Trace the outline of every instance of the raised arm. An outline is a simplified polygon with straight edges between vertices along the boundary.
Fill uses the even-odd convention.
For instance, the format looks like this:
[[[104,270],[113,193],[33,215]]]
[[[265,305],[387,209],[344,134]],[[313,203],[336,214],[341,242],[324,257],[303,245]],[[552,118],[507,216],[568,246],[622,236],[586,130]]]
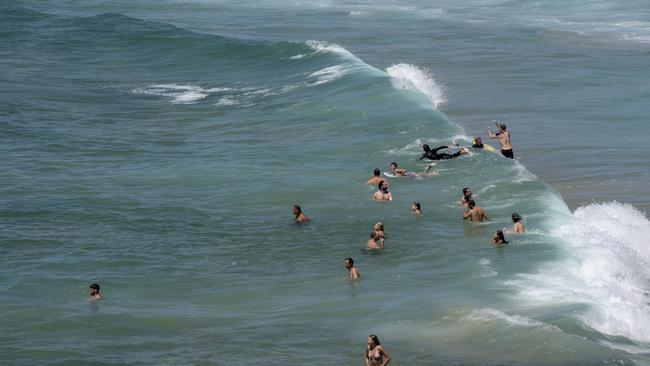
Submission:
[[[465,211],[463,216],[463,220],[465,220],[471,217],[471,209],[470,211],[469,209]]]
[[[488,136],[490,139],[494,139],[497,138],[497,135],[492,132],[491,128],[488,128]]]

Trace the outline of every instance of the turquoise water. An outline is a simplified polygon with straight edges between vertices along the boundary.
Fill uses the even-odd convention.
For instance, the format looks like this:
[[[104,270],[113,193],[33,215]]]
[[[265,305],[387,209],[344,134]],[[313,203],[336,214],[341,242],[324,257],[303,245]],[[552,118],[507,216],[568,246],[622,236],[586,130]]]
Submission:
[[[475,1],[460,6],[450,2],[291,2],[166,2],[11,2],[0,7],[0,133],[3,158],[0,198],[0,362],[13,364],[361,364],[367,334],[377,334],[397,365],[444,364],[473,365],[496,364],[577,365],[650,363],[648,219],[648,147],[648,9],[644,3],[556,2],[547,4]],[[364,184],[375,167],[386,169],[392,160],[413,171],[426,167],[418,158],[421,144],[469,143],[472,135],[483,135],[493,119],[505,120],[511,129],[517,162],[483,151],[435,165],[440,176],[390,180],[394,202],[372,202],[373,188]],[[509,215],[516,211],[523,215],[528,231],[498,250],[488,244],[494,230],[510,225]],[[461,188],[470,187],[493,221],[483,224],[462,223]],[[361,251],[375,221],[384,221],[388,238],[381,255]],[[356,284],[349,283],[342,259],[353,256],[363,278]],[[291,206],[298,202],[313,221],[306,226],[292,225]],[[105,299],[95,304],[87,301],[87,287],[100,282]],[[411,201],[421,201],[425,216],[417,219],[408,213]]]

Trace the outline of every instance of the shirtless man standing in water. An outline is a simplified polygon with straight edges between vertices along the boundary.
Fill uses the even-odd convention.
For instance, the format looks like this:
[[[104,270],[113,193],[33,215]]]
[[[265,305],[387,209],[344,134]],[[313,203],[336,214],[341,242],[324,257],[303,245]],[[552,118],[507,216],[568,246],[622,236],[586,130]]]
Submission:
[[[376,168],[375,168],[373,172],[373,177],[368,180],[366,184],[371,185],[376,185],[380,182],[385,180],[382,176],[381,178],[381,173],[380,169]]]
[[[489,217],[485,213],[484,209],[476,205],[474,200],[470,199],[467,203],[467,209],[463,216],[463,220],[469,219],[474,222],[482,222],[486,220],[490,221]]]
[[[355,280],[359,279],[360,275],[360,274],[356,267],[354,267],[354,263],[353,259],[350,257],[345,259],[344,263],[346,268],[349,272],[349,276],[350,280]]]
[[[489,138],[493,139],[498,138],[501,146],[501,152],[503,156],[509,158],[514,159],[514,156],[510,139],[510,134],[507,130],[505,124],[500,124],[495,121],[495,125],[500,129],[496,134],[492,132],[491,128],[488,128],[488,134]]]

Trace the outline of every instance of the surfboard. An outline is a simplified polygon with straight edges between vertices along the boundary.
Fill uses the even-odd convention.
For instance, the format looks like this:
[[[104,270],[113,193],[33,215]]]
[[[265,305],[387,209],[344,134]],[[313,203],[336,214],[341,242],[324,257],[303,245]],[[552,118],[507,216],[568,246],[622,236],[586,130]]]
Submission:
[[[393,178],[398,177],[416,177],[417,175],[417,173],[413,172],[406,172],[405,175],[397,175],[391,172],[383,172],[383,175],[387,177]]]
[[[496,153],[497,151],[498,150],[494,147],[488,144],[484,144],[484,148],[482,148],[486,151],[492,152]]]

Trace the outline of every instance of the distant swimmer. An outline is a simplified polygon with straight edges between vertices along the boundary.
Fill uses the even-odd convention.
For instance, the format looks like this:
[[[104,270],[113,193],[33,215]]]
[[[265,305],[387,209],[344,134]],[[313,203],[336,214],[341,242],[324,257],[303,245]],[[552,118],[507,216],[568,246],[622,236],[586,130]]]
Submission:
[[[419,173],[408,171],[405,169],[399,169],[397,164],[398,163],[394,162],[390,165],[391,169],[389,172],[385,172],[384,175],[390,177],[417,177],[434,176],[439,174],[435,171],[431,171],[431,170],[435,164],[431,164],[427,166],[423,172]]]
[[[293,208],[293,213],[295,216],[295,222],[298,223],[305,223],[310,221],[310,218],[303,213],[300,206],[298,205],[294,205]]]
[[[460,148],[460,150],[455,153],[451,154],[445,153],[440,153],[437,151],[444,149],[449,149],[449,146],[440,146],[432,150],[428,144],[424,144],[422,147],[424,152],[419,159],[420,160],[426,159],[431,160],[447,160],[455,158],[470,152],[467,148]]]
[[[385,178],[381,177],[381,173],[380,169],[376,168],[375,168],[373,172],[373,177],[368,180],[366,184],[371,185],[376,185],[380,183],[378,182],[385,181]]]
[[[508,242],[505,238],[504,234],[502,230],[497,230],[494,235],[493,238],[492,242],[494,246],[499,245],[508,244]]]
[[[379,240],[380,247],[384,248],[384,244],[386,237],[386,235],[384,230],[384,226],[382,222],[378,222],[374,225],[373,229],[376,235],[377,240]]]
[[[482,141],[481,137],[475,137],[473,141],[472,148],[481,149],[482,149],[485,147]]]
[[[407,174],[412,172],[407,172],[407,170],[405,169],[398,169],[398,165],[396,162],[392,162],[390,165],[391,171],[392,174],[396,176],[406,176]],[[415,175],[415,173],[413,173],[411,174]]]
[[[421,206],[419,202],[413,202],[411,205],[411,213],[416,216],[422,216]]]
[[[364,360],[365,362],[365,366],[386,366],[391,361],[391,357],[389,353],[383,349],[377,336],[375,335],[370,335],[368,338],[366,352]]]
[[[467,209],[463,216],[463,220],[469,219],[474,222],[482,222],[486,220],[489,221],[489,217],[485,213],[484,209],[476,205],[474,200],[470,199],[467,203]]]
[[[462,196],[460,201],[462,205],[462,206],[467,207],[468,201],[472,199],[472,193],[471,189],[466,187],[467,188],[463,188],[462,192],[463,196]]]
[[[388,188],[388,182],[386,181],[382,181],[378,183],[378,191],[373,194],[372,197],[373,199],[381,201],[391,201],[393,200],[392,195],[389,191]]]
[[[525,233],[525,228],[522,222],[520,221],[522,220],[521,216],[517,213],[513,213],[512,216],[513,226],[512,231],[515,233]]]
[[[367,249],[375,250],[376,249],[382,249],[384,248],[384,244],[383,240],[380,240],[377,233],[373,231],[373,232],[370,233],[370,238],[367,242]]]
[[[489,138],[493,139],[498,138],[501,145],[501,152],[503,156],[509,158],[514,159],[514,155],[513,152],[510,138],[510,134],[507,130],[506,125],[495,122],[495,124],[499,130],[496,134],[492,132],[491,128],[488,128],[488,134]]]
[[[347,258],[346,258],[344,262],[346,269],[348,269],[349,273],[349,279],[351,280],[355,280],[359,279],[360,275],[360,274],[356,267],[354,267],[354,263],[353,259],[351,257]]]
[[[96,283],[94,283],[89,286],[90,298],[92,300],[98,300],[104,297],[100,294],[100,285]]]

